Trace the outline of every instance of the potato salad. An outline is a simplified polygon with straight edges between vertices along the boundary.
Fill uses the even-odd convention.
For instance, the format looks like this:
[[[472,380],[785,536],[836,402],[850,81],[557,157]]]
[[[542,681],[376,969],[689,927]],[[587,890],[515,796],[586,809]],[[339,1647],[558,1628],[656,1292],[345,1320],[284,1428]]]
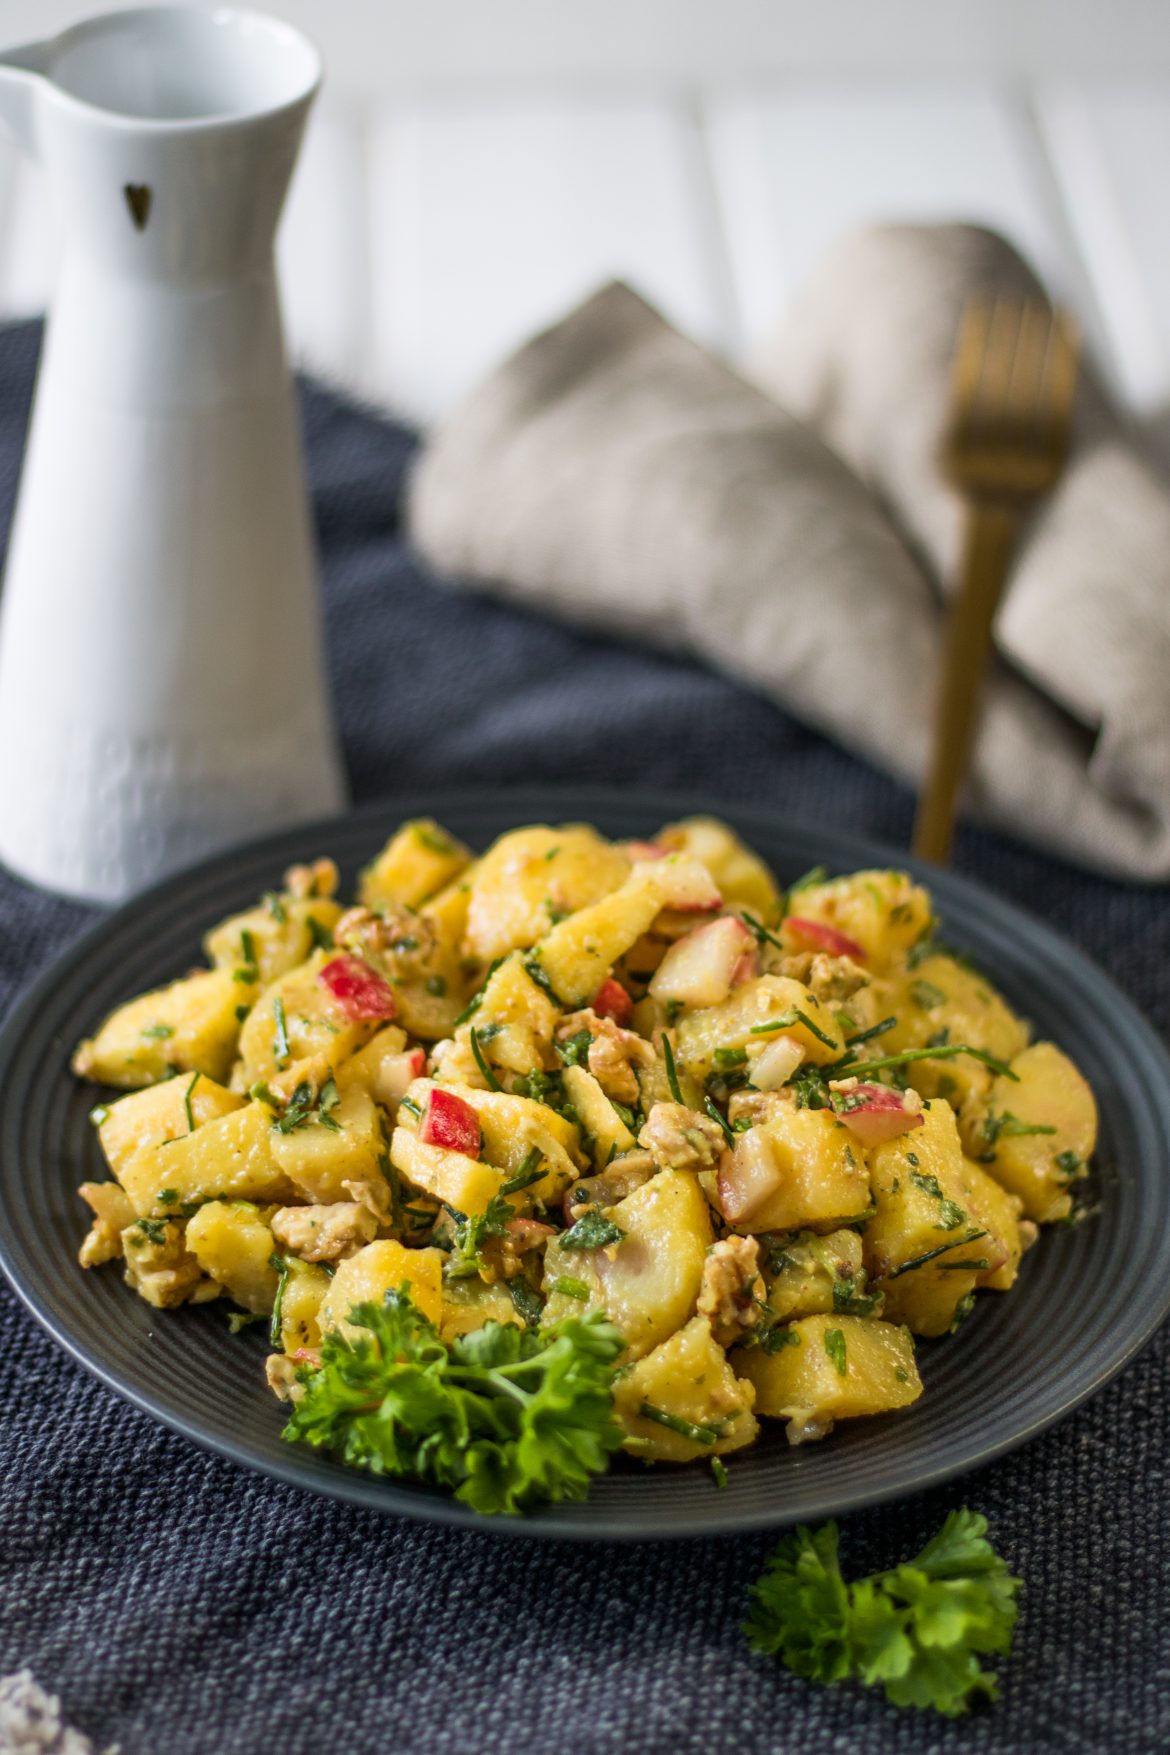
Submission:
[[[271,1339],[266,1381],[287,1406],[286,1436],[327,1447],[355,1464],[441,1483],[483,1510],[517,1510],[535,1499],[577,1496],[619,1448],[646,1462],[711,1462],[757,1442],[761,1421],[779,1421],[792,1445],[826,1437],[837,1422],[905,1410],[921,1396],[917,1342],[958,1331],[980,1297],[1008,1293],[1042,1223],[1067,1220],[1096,1142],[1096,1105],[1085,1079],[1057,1045],[1038,1040],[981,973],[939,940],[929,893],[900,870],[807,874],[786,886],[723,823],[705,817],[667,825],[645,841],[612,842],[587,825],[520,827],[477,856],[433,820],[404,822],[343,902],[331,859],[291,868],[279,889],[205,933],[206,966],[121,1006],[75,1051],[75,1073],[107,1088],[92,1117],[111,1179],[81,1185],[93,1222],[79,1254],[86,1269],[117,1261],[129,1287],[156,1308],[217,1303],[234,1329],[260,1324]],[[259,1369],[259,1355],[241,1346],[240,1371]]]

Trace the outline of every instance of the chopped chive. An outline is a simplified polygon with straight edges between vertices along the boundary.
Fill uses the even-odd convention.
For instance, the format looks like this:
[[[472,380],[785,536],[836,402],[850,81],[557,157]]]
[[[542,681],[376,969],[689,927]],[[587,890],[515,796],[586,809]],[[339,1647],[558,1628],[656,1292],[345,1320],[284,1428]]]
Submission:
[[[255,967],[257,964],[254,937],[251,931],[247,929],[242,929],[240,935],[241,960],[243,964]]]
[[[98,1105],[89,1110],[89,1122],[96,1128],[100,1128],[110,1116],[110,1108],[106,1105]]]
[[[499,1192],[505,1196],[522,1190],[541,1180],[544,1173],[542,1169],[542,1154],[539,1147],[534,1146],[529,1149],[516,1172],[503,1183]]]
[[[957,1247],[963,1246],[987,1235],[986,1230],[974,1230],[950,1243],[941,1245],[904,1263],[884,1277],[893,1280],[925,1264]]]
[[[984,1271],[988,1269],[990,1264],[988,1258],[984,1257],[950,1262],[939,1262],[939,1271],[950,1271],[971,1270]]]
[[[720,1457],[712,1457],[710,1461],[712,1474],[716,1487],[722,1490],[728,1486],[728,1477],[727,1470]]]
[[[191,1103],[192,1094],[201,1074],[197,1070],[193,1075],[185,1091],[183,1101],[188,1133],[194,1133],[195,1127]]]
[[[572,1277],[563,1276],[555,1280],[551,1288],[553,1292],[562,1294],[586,1303],[591,1295],[588,1286],[580,1280]]]
[[[732,1128],[716,1105],[708,1095],[704,1099],[704,1107],[709,1116],[719,1125],[729,1144],[734,1145],[736,1136]]]
[[[750,1035],[764,1035],[791,1028],[797,1022],[801,1023],[824,1045],[835,1050],[838,1045],[836,1040],[825,1032],[800,1008],[792,1008],[776,1018],[751,1028]]]
[[[473,997],[467,1005],[454,1021],[452,1028],[458,1028],[472,1018],[482,1005],[483,996],[482,991]]]
[[[480,1042],[479,1036],[474,1026],[470,1030],[470,1043],[477,1067],[484,1078],[489,1090],[500,1092],[502,1088],[485,1057]]]
[[[739,917],[756,939],[757,943],[761,945],[768,943],[782,951],[786,949],[781,940],[772,933],[757,919],[746,911],[741,911]]]
[[[741,1048],[718,1048],[714,1050],[713,1059],[714,1065],[721,1069],[740,1067],[746,1064],[747,1058],[746,1050]]]
[[[433,975],[426,980],[425,985],[427,993],[435,997],[443,997],[446,992],[446,980],[440,975]]]
[[[277,996],[274,1002],[273,1011],[275,1027],[274,1032],[274,1055],[278,1069],[284,1069],[289,1063],[291,1055],[283,997]]]
[[[676,1433],[692,1442],[705,1446],[715,1445],[723,1435],[716,1425],[694,1423],[644,1400],[638,1410],[640,1417],[654,1422]]]
[[[270,1324],[270,1344],[275,1347],[280,1346],[282,1341],[282,1331],[281,1324],[283,1300],[288,1278],[291,1271],[291,1260],[274,1253],[269,1258],[269,1265],[276,1269],[279,1275],[277,1289]]]
[[[403,1096],[399,1101],[399,1107],[406,1109],[420,1119],[422,1116],[422,1109],[414,1100],[407,1096]]]
[[[525,972],[537,987],[557,1005],[561,1003],[549,977],[535,956],[526,960],[523,964]]]
[[[946,1004],[948,995],[935,984],[920,978],[911,983],[910,991],[915,1003],[924,1010],[931,1010]]]
[[[982,1050],[963,1044],[949,1044],[931,1048],[911,1049],[867,1062],[851,1063],[844,1059],[820,1070],[829,1077],[839,1071],[851,1077],[866,1078],[879,1071],[912,1063],[921,1060],[953,1058],[962,1055],[967,1055],[980,1061],[996,1073],[1018,1083],[1018,1077],[1007,1064]]]
[[[528,1281],[521,1275],[506,1281],[506,1287],[516,1312],[520,1316],[526,1327],[531,1328],[538,1325],[543,1311],[543,1305],[540,1298]]]
[[[236,1310],[228,1312],[228,1326],[230,1334],[237,1335],[251,1325],[264,1320],[262,1314]]]
[[[262,899],[271,916],[277,923],[282,925],[287,923],[288,916],[282,898],[274,892],[266,892]]]
[[[847,1353],[846,1338],[843,1330],[835,1328],[825,1331],[823,1339],[825,1351],[840,1377],[847,1376]]]
[[[332,930],[314,915],[310,914],[305,920],[310,933],[311,943],[314,950],[330,950],[334,948],[334,936]]]
[[[246,1004],[238,1004],[235,1008],[235,1015],[237,1022],[243,1023],[249,1015],[251,1008]]]
[[[886,1034],[897,1022],[896,1016],[891,1015],[865,1030],[853,1034],[847,1035],[845,1039],[847,1047],[852,1047]]]
[[[174,1027],[164,1023],[156,1023],[145,1028],[140,1032],[143,1038],[151,1040],[165,1040],[174,1036]]]
[[[681,1105],[684,1101],[679,1083],[672,1049],[668,1038],[664,1032],[661,1038],[663,1056],[668,1084],[675,1101]]]

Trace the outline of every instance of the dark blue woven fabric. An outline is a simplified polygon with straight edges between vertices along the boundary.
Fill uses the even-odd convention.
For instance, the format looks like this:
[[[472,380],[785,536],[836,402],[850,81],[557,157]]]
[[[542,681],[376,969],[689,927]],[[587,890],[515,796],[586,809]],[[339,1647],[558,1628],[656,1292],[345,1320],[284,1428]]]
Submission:
[[[867,1567],[910,1554],[952,1506],[967,1501],[988,1514],[997,1544],[1028,1582],[1021,1624],[999,1705],[958,1724],[894,1713],[878,1699],[805,1685],[749,1652],[738,1631],[747,1586],[771,1545],[764,1537],[631,1549],[542,1547],[382,1519],[268,1483],[196,1450],[103,1390],[50,1343],[5,1289],[0,1294],[0,1674],[27,1663],[94,1739],[119,1739],[124,1755],[267,1755],[267,1751],[535,1755],[733,1755],[1106,1751],[1142,1755],[1170,1748],[1167,1336],[1071,1422],[961,1486],[845,1523],[847,1562]],[[326,583],[332,668],[356,799],[432,784],[545,779],[693,787],[906,843],[911,803],[905,792],[744,691],[692,665],[577,636],[515,611],[442,590],[401,543],[396,507],[414,437],[310,387],[304,405]],[[1170,923],[1164,895],[1091,879],[973,831],[960,837],[960,867],[1044,913],[1104,962],[1163,1027],[1170,1021],[1166,984]],[[90,917],[0,875],[0,1001],[6,1003]],[[0,517],[9,518],[34,363],[36,330],[0,334]]]

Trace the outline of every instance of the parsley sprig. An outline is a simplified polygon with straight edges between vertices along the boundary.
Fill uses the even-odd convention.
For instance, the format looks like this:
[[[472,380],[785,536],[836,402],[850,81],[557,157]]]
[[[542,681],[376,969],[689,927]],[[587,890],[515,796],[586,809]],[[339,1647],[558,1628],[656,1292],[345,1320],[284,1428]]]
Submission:
[[[755,1650],[775,1655],[798,1675],[826,1684],[852,1679],[883,1688],[891,1705],[930,1708],[952,1718],[966,1711],[974,1696],[997,1697],[997,1677],[979,1664],[983,1655],[1009,1653],[1017,1612],[1016,1597],[1020,1584],[986,1539],[986,1519],[965,1509],[950,1513],[938,1532],[913,1561],[847,1584],[839,1570],[837,1526],[831,1522],[814,1531],[804,1527],[783,1540],[753,1588],[751,1613],[743,1628]]]
[[[536,1502],[580,1499],[623,1441],[612,1407],[612,1371],[625,1342],[600,1314],[572,1317],[545,1331],[492,1322],[445,1345],[403,1289],[386,1293],[383,1304],[363,1303],[351,1310],[352,1337],[332,1331],[324,1338],[321,1365],[302,1374],[304,1392],[281,1435],[338,1453],[345,1463],[453,1489],[457,1499],[482,1513],[515,1513]]]

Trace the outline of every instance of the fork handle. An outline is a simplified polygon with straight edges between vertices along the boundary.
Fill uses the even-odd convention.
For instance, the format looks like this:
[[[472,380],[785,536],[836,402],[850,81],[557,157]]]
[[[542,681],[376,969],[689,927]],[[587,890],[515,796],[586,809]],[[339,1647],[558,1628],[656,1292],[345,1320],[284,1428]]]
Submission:
[[[947,616],[929,768],[916,815],[912,848],[918,856],[942,864],[948,860],[953,838],[956,800],[968,767],[978,716],[979,700],[989,652],[994,621],[1018,535],[1020,516],[1015,506],[1000,502],[973,499],[968,506],[958,586]]]

